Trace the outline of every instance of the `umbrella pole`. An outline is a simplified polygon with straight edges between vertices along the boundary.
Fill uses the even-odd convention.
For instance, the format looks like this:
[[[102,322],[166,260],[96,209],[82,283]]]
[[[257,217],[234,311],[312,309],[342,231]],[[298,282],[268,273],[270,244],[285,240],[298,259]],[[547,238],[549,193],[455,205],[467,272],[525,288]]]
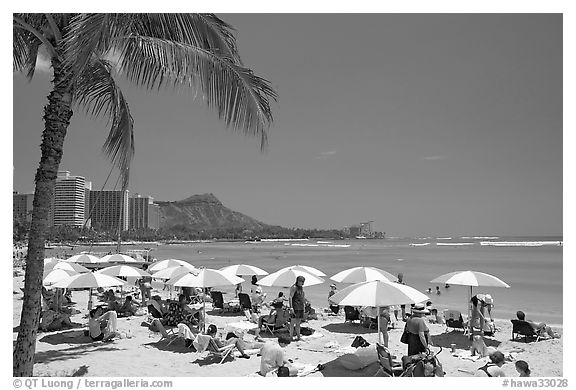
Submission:
[[[378,340],[380,344],[384,344],[383,343],[381,339],[380,324],[380,308],[381,307],[377,306],[377,317],[378,335]]]
[[[90,311],[92,308],[92,303],[93,305],[92,298],[92,288],[90,288],[89,291],[88,309]]]
[[[204,292],[203,293],[203,310],[202,327],[203,332],[205,332],[206,326],[206,315],[205,300],[206,298]],[[204,287],[202,290],[204,291]]]

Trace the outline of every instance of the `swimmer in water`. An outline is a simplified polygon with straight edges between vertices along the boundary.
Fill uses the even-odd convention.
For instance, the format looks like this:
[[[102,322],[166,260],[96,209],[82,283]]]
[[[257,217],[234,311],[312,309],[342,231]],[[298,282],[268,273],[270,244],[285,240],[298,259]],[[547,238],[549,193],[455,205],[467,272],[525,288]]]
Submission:
[[[436,285],[436,294],[439,295],[441,294],[441,292],[438,285],[437,287]]]
[[[447,288],[451,287],[450,286],[450,285],[446,283],[444,287]]]

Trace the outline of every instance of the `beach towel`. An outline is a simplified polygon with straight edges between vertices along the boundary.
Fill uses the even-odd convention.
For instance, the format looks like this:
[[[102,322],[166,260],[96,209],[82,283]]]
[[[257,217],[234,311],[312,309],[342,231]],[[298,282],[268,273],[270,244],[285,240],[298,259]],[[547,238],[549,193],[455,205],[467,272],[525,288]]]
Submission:
[[[337,359],[344,368],[351,370],[359,370],[364,368],[373,363],[377,362],[378,358],[375,345],[370,345],[372,346],[362,348],[358,348],[354,353],[349,353],[341,356]]]
[[[197,352],[204,352],[208,346],[209,343],[211,339],[211,337],[206,335],[198,334],[194,340],[193,345]]]

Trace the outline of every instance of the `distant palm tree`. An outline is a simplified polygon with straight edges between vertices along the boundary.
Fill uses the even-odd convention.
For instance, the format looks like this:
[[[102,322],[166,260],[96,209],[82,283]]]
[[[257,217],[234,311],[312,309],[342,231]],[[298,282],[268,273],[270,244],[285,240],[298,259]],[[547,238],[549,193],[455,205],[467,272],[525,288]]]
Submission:
[[[114,78],[116,74],[124,76],[131,82],[150,90],[166,86],[177,88],[181,86],[198,88],[208,106],[214,107],[227,126],[251,136],[259,136],[261,149],[265,147],[267,140],[267,130],[272,122],[269,100],[278,98],[268,81],[259,77],[243,66],[238,53],[232,27],[212,14],[13,14],[13,71],[23,71],[32,79],[39,51],[46,50],[53,72],[52,89],[45,107],[40,163],[36,173],[32,220],[29,235],[23,304],[20,327],[13,353],[13,376],[32,376],[37,332],[41,310],[41,293],[45,236],[48,225],[48,215],[62,153],[63,144],[73,111],[72,106],[84,108],[89,115],[95,117],[104,116],[110,120],[111,128],[103,149],[121,173],[123,190],[127,188],[131,161],[134,153],[133,120],[127,103]]]

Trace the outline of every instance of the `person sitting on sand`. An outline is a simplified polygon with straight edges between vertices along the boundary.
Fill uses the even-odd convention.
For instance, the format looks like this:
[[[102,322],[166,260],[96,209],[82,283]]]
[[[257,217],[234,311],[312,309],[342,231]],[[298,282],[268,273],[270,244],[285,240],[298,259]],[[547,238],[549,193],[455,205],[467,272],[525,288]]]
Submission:
[[[516,370],[519,374],[520,377],[530,377],[531,371],[527,362],[523,360],[519,360],[515,362],[515,366]]]
[[[284,352],[284,348],[292,342],[288,337],[281,336],[277,338],[277,343],[265,343],[260,352],[261,358],[260,369],[257,373],[262,376],[269,376],[281,367],[288,367],[290,370],[290,360],[285,358]]]
[[[210,324],[207,329],[206,334],[212,338],[216,345],[220,350],[224,350],[226,346],[233,345],[236,347],[241,354],[241,358],[249,359],[251,357],[246,354],[244,348],[243,341],[237,337],[231,337],[224,341],[216,337],[217,332],[217,328],[215,324]]]
[[[89,312],[89,335],[93,341],[106,341],[110,340],[116,335],[117,325],[117,313],[114,311],[109,311],[103,314],[103,307],[99,306]],[[102,327],[104,327],[104,332],[102,332]]]
[[[501,368],[505,362],[505,358],[503,353],[499,351],[495,351],[489,355],[490,362],[479,368],[476,376],[481,377],[486,377],[484,376],[493,377],[504,377],[506,376],[504,372]]]
[[[516,315],[519,320],[525,321],[531,325],[534,330],[535,331],[540,334],[544,334],[544,333],[548,335],[552,338],[560,338],[560,335],[552,330],[550,326],[548,326],[544,323],[537,323],[533,321],[527,320],[525,318],[525,313],[521,311],[517,311]]]
[[[131,295],[127,295],[125,299],[125,302],[120,306],[118,310],[117,309],[118,314],[122,314],[124,315],[131,316],[136,314],[137,308],[133,300]]]

